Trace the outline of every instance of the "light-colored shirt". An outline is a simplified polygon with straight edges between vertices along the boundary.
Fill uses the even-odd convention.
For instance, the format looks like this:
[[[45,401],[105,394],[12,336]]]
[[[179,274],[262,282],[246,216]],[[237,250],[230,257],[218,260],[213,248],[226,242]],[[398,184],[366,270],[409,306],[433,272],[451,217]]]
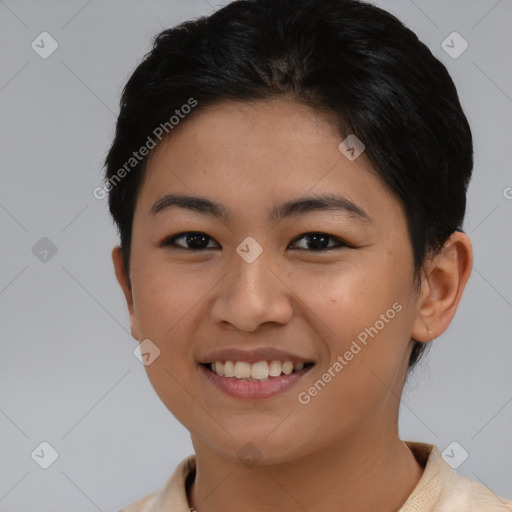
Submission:
[[[424,470],[422,477],[409,497],[404,504],[397,512],[512,512],[512,502],[497,495],[492,491],[480,483],[458,474],[443,458],[437,446],[424,443],[405,441]],[[187,485],[195,474],[195,455],[190,455],[179,464],[162,489],[156,491],[123,509],[119,512],[188,512],[191,508],[187,499]]]

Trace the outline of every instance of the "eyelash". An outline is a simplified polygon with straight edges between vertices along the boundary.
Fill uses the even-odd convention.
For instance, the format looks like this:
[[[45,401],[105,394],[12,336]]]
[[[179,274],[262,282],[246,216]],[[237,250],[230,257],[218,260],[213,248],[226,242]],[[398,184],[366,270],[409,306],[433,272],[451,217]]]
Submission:
[[[305,250],[311,252],[326,252],[334,250],[338,250],[344,248],[354,248],[354,247],[338,237],[321,232],[308,232],[300,235],[293,240],[290,245],[305,237],[318,236],[335,240],[338,245],[325,248],[315,249],[298,249],[301,250]],[[190,231],[188,232],[184,232],[165,238],[160,244],[161,247],[174,247],[178,249],[183,249],[187,251],[198,252],[210,249],[213,247],[199,248],[194,249],[180,246],[174,242],[180,238],[184,238],[188,235],[201,235],[210,240],[214,240],[204,232]]]

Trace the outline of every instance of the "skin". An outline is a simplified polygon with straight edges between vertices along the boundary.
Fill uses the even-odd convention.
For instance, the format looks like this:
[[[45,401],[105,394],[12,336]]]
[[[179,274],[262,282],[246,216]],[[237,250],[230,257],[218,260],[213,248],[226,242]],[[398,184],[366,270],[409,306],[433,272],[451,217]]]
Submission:
[[[396,511],[406,501],[421,477],[423,469],[398,434],[398,409],[413,338],[426,343],[444,332],[454,315],[473,265],[471,244],[466,234],[453,233],[440,253],[426,262],[419,289],[414,286],[412,249],[401,204],[362,156],[351,162],[337,149],[342,139],[326,116],[286,98],[264,102],[246,103],[225,102],[186,119],[152,154],[134,215],[129,284],[118,245],[112,253],[116,276],[125,294],[134,338],[140,341],[148,338],[160,348],[160,356],[146,368],[149,379],[164,404],[190,432],[197,460],[196,478],[189,494],[190,506],[201,512],[226,511]],[[308,358],[316,364],[293,388],[268,399],[246,400],[226,396],[200,373],[197,360],[215,348],[276,346]],[[365,223],[345,211],[313,211],[276,221],[268,220],[268,212],[275,205],[315,193],[341,194],[365,210],[371,220]],[[311,387],[367,326],[371,326],[398,301],[403,308],[306,406],[298,402],[298,393]],[[148,213],[155,201],[168,192],[201,196],[223,204],[233,215],[229,221],[177,207],[152,216]],[[207,233],[206,249],[194,253],[183,237],[175,242],[182,247],[158,246],[162,240],[187,230]],[[236,247],[249,235],[261,245],[263,253],[250,265],[236,253]],[[315,242],[302,235],[315,231],[333,236],[324,243],[334,247],[339,238],[354,246],[321,252],[314,251]],[[236,454],[249,441],[258,449],[260,459],[247,467]]]

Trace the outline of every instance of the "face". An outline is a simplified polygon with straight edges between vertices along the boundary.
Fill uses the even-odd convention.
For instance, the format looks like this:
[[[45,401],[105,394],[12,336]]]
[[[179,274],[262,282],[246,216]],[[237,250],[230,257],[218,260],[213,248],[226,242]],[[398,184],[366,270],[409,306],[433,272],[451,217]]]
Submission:
[[[411,344],[411,332],[416,316],[412,252],[403,207],[365,160],[364,153],[352,162],[338,148],[342,139],[325,116],[289,99],[252,103],[222,103],[186,120],[152,155],[134,214],[131,254],[131,288],[127,293],[133,335],[140,341],[149,339],[161,352],[146,368],[151,383],[164,404],[191,433],[194,444],[227,457],[238,457],[250,440],[263,462],[289,461],[365,435],[381,434],[395,422]],[[227,363],[214,365],[221,374],[252,375],[253,381],[213,374],[210,363]],[[265,377],[269,364],[281,376]],[[177,200],[177,195],[195,197],[205,201]],[[329,196],[334,202],[321,201],[320,196]]]

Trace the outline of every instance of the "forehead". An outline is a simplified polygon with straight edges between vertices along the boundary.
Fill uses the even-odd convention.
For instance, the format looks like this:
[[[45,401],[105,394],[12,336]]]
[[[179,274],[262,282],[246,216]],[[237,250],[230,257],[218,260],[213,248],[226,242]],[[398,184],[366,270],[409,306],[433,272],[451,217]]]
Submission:
[[[211,198],[236,210],[242,208],[254,211],[292,199],[312,194],[338,194],[361,206],[366,212],[385,213],[386,208],[399,206],[397,200],[384,182],[371,167],[364,153],[352,162],[338,149],[342,139],[331,117],[289,99],[281,99],[257,102],[226,102],[196,112],[179,127],[153,151],[147,166],[147,176],[139,193],[140,207],[147,215],[157,199],[166,194],[176,192]]]

